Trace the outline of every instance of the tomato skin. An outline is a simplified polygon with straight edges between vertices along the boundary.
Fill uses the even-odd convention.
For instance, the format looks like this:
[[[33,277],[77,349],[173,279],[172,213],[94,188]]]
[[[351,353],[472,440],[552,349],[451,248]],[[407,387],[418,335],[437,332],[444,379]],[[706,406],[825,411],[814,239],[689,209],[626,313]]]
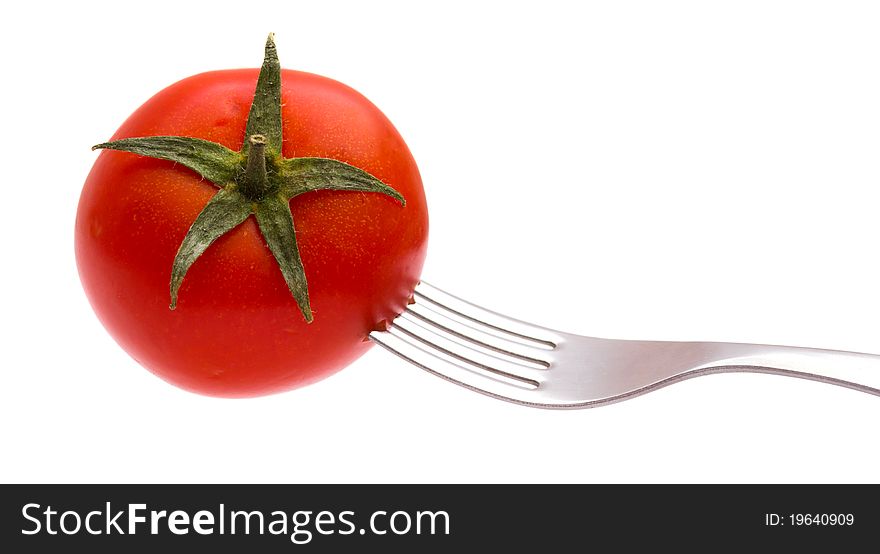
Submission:
[[[372,346],[365,336],[382,320],[391,320],[402,311],[420,276],[427,245],[427,208],[419,172],[409,149],[388,119],[368,99],[341,83],[313,74],[282,70],[283,156],[288,157],[321,157],[338,159],[367,171],[405,196],[406,206],[383,194],[333,191],[310,192],[290,200],[298,244],[308,282],[314,322],[305,322],[252,216],[211,245],[191,267],[180,288],[177,309],[170,310],[169,280],[173,259],[190,226],[217,189],[194,172],[169,162],[118,151],[102,151],[86,180],[78,208],[75,230],[76,259],[82,284],[99,319],[118,343],[137,361],[163,379],[190,391],[216,396],[243,397],[275,393],[312,383],[348,365]],[[259,70],[213,71],[187,78],[159,92],[130,116],[112,138],[160,135],[190,136],[217,142],[236,151],[241,148]]]

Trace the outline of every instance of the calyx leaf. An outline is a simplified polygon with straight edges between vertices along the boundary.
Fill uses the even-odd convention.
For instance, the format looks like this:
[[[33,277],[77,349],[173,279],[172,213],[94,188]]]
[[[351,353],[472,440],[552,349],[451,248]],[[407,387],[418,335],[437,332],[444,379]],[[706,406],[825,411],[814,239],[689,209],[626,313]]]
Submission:
[[[262,135],[266,137],[267,150],[275,154],[280,154],[282,150],[281,81],[281,70],[274,41],[274,34],[270,33],[265,48],[264,60],[258,78],[253,102],[249,112],[246,130],[246,138],[255,135]],[[245,140],[242,153],[246,155],[250,147],[249,141]]]
[[[400,193],[364,170],[338,160],[322,158],[282,158],[281,70],[273,37],[270,33],[266,43],[264,61],[258,78],[241,151],[235,152],[217,143],[192,137],[164,136],[125,138],[96,145],[92,149],[111,149],[172,161],[193,170],[220,189],[197,217],[182,242],[172,265],[170,282],[171,310],[176,307],[180,286],[190,267],[213,242],[254,214],[261,232],[277,263],[290,292],[307,322],[313,321],[306,278],[296,239],[295,227],[289,201],[298,195],[317,190],[359,191],[386,194],[405,206],[405,199]],[[271,159],[273,171],[267,173],[267,163]]]
[[[254,212],[260,229],[266,241],[278,264],[287,285],[306,320],[311,323],[313,317],[308,296],[308,287],[302,262],[297,245],[292,215],[287,198],[269,196],[257,204]]]
[[[401,194],[367,172],[349,164],[333,159],[311,157],[284,159],[281,164],[281,191],[289,199],[303,193],[316,190],[330,190],[372,192],[385,194],[392,197],[405,206],[405,200]]]
[[[221,190],[214,195],[197,217],[182,242],[173,262],[170,285],[171,302],[170,309],[176,309],[178,290],[186,273],[195,261],[215,240],[243,222],[251,213],[251,206],[241,194],[232,186]]]
[[[204,178],[220,187],[233,181],[244,159],[241,153],[229,149],[217,143],[197,138],[173,136],[153,136],[149,137],[126,138],[93,146],[92,149],[110,149],[130,152],[144,156],[173,161],[195,171]]]

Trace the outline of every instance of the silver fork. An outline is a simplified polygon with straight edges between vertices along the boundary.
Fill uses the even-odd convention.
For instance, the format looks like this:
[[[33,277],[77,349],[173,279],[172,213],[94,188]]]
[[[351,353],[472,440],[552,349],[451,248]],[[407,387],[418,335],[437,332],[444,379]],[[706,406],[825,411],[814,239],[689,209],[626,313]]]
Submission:
[[[500,399],[524,405],[545,408],[589,408],[628,399],[689,378],[723,372],[757,372],[803,378],[841,386],[880,396],[880,356],[868,354],[810,348],[715,342],[670,342],[603,339],[560,332],[503,316],[451,295],[422,281],[416,288],[412,304],[383,331],[373,331],[369,338],[393,353],[433,374],[475,391]]]

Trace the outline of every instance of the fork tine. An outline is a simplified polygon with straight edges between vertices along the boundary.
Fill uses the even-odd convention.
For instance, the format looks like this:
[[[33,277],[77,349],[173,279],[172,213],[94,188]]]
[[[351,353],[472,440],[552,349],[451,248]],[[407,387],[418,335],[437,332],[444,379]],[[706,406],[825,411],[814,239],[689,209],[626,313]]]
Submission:
[[[515,343],[543,350],[553,350],[562,340],[560,335],[552,330],[508,317],[481,307],[445,292],[421,280],[414,292],[415,299],[433,311],[477,331]]]
[[[393,325],[386,331],[372,331],[369,336],[374,342],[405,360],[439,377],[478,392],[500,399],[526,404],[533,404],[535,391],[540,383],[500,372],[496,373],[489,372],[448,355],[410,336]]]
[[[503,353],[491,348],[481,347],[479,343],[461,340],[454,334],[448,332],[408,313],[404,312],[394,320],[393,326],[422,343],[458,360],[492,373],[498,373],[528,380],[536,384],[543,380],[549,367],[549,363],[539,363],[532,360],[526,361],[516,356]]]
[[[550,364],[547,358],[549,350],[539,349],[523,342],[518,342],[496,332],[492,333],[485,332],[492,329],[468,321],[464,321],[447,310],[430,306],[421,299],[414,304],[410,305],[404,313],[407,318],[417,320],[436,332],[451,336],[466,342],[481,351],[489,350],[507,360],[538,369],[548,369]]]

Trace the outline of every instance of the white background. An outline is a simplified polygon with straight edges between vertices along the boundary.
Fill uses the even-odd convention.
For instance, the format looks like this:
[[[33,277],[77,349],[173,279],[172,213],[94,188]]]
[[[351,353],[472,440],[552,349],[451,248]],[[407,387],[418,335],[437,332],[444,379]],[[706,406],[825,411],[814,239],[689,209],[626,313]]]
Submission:
[[[426,280],[493,309],[567,331],[616,338],[719,340],[802,345],[880,353],[880,224],[877,200],[880,168],[880,7],[872,2],[712,2],[505,3],[263,2],[60,3],[53,8],[23,1],[6,6],[0,29],[3,63],[2,132],[2,385],[0,389],[0,481],[25,482],[878,482],[880,397],[784,377],[736,374],[699,378],[618,404],[586,411],[540,411],[492,400],[439,380],[376,348],[338,375],[310,387],[270,397],[235,401],[195,396],[164,383],[132,361],[98,324],[79,285],[73,253],[73,224],[79,192],[95,156],[88,147],[109,137],[126,116],[156,91],[188,75],[212,69],[259,66],[266,33],[274,30],[283,66],[327,75],[359,89],[388,115],[408,142],[422,170],[432,222]]]

